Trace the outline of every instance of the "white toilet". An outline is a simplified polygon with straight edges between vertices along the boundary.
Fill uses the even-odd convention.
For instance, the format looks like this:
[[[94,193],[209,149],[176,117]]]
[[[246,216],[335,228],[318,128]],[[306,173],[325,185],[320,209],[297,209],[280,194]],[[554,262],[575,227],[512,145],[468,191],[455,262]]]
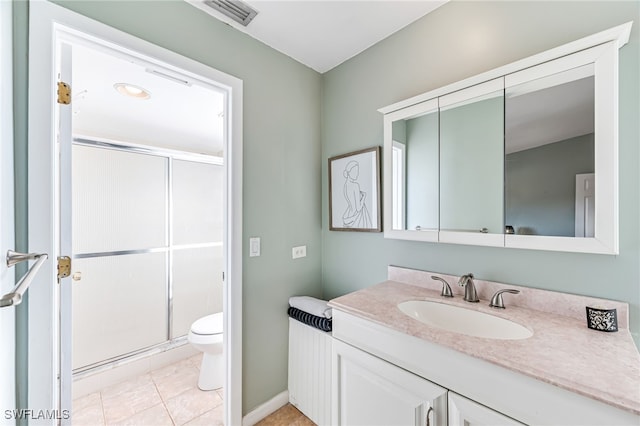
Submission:
[[[192,324],[188,337],[188,341],[197,349],[204,353],[198,383],[198,387],[202,390],[211,390],[221,388],[224,383],[223,337],[223,312],[213,314],[203,317],[197,320]]]

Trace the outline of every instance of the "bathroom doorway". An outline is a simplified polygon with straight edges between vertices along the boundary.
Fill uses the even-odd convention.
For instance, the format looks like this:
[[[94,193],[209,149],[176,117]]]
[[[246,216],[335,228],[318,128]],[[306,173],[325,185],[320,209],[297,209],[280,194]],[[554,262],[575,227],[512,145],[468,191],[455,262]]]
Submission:
[[[30,234],[30,241],[51,246],[56,257],[71,256],[70,277],[57,278],[59,285],[34,297],[51,298],[51,310],[30,311],[29,322],[33,329],[53,318],[58,327],[46,327],[28,337],[37,340],[39,331],[47,332],[59,344],[59,351],[50,355],[53,383],[50,394],[31,385],[38,379],[29,372],[29,401],[50,400],[33,404],[71,410],[73,376],[87,375],[189,345],[185,337],[191,322],[209,313],[224,311],[225,359],[225,422],[235,424],[241,417],[241,315],[241,82],[237,79],[53,5],[37,3],[31,10],[32,28],[32,45],[30,51],[30,85],[35,93],[55,82],[59,97],[65,97],[58,81],[71,85],[70,103],[60,102],[50,106],[53,132],[39,154],[49,153],[53,168],[33,172],[34,191],[53,195],[54,205],[40,212],[30,212],[30,230],[48,219],[56,230],[51,237]],[[44,108],[30,108],[30,142],[47,127]],[[35,52],[55,47],[54,66],[46,66],[47,73],[35,71]],[[39,364],[37,355],[30,358],[29,366]],[[172,99],[169,103],[151,102],[165,97]],[[31,131],[35,119],[42,123]],[[136,106],[130,111],[123,103]]]
[[[76,43],[73,47],[71,72],[73,81],[71,169],[72,303],[72,367],[75,381],[135,358],[166,352],[183,345],[192,323],[204,316],[223,311],[224,146],[225,138],[226,92],[219,88],[194,82],[186,77],[121,58],[117,52],[101,51],[90,45]]]

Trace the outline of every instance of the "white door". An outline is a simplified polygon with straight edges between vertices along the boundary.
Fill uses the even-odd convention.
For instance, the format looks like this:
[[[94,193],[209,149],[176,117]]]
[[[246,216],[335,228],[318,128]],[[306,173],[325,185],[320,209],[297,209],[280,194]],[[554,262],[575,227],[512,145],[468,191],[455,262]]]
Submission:
[[[595,173],[590,173],[586,174],[576,174],[576,193],[575,216],[575,236],[591,238],[595,236]]]
[[[70,94],[73,86],[72,73],[72,46],[67,43],[61,42],[59,48],[58,65],[58,97],[56,109],[58,121],[57,145],[59,152],[59,205],[59,257],[69,259],[72,252],[71,196],[72,144],[72,116],[71,99],[64,92],[68,89]],[[71,352],[72,343],[71,330],[72,324],[71,320],[72,314],[71,306],[72,298],[71,280],[68,273],[58,275],[60,335],[59,382],[60,389],[59,402],[61,412],[71,413],[72,387]],[[62,416],[61,425],[71,424],[71,416]]]
[[[334,340],[333,351],[333,376],[334,383],[332,391],[333,399],[332,408],[334,425],[357,426],[437,426],[445,426],[447,422],[447,390],[409,372],[337,340]]]
[[[241,379],[242,341],[241,325],[242,275],[242,81],[206,66],[118,31],[49,2],[31,2],[30,6],[29,85],[29,192],[29,252],[50,253],[51,260],[70,253],[71,240],[70,227],[70,176],[65,173],[71,170],[70,142],[71,121],[62,105],[58,111],[56,100],[56,79],[58,72],[64,74],[65,63],[70,60],[69,51],[65,53],[65,42],[76,37],[86,37],[94,41],[108,40],[108,46],[123,46],[124,50],[139,52],[149,60],[168,64],[193,76],[208,84],[217,84],[228,90],[229,115],[234,118],[228,125],[227,168],[225,177],[227,216],[227,228],[225,232],[226,262],[225,266],[224,309],[225,356],[227,363],[225,398],[225,424],[241,424],[242,414]],[[64,307],[70,300],[70,280],[65,278],[58,286],[55,260],[45,263],[32,284],[29,303],[28,404],[30,408],[54,410],[58,413],[70,405],[71,370],[69,356],[71,352],[69,310]],[[53,424],[65,419],[43,419],[42,424]]]
[[[453,392],[449,391],[448,398],[449,426],[521,426],[524,424],[515,420],[489,408],[457,394]]]

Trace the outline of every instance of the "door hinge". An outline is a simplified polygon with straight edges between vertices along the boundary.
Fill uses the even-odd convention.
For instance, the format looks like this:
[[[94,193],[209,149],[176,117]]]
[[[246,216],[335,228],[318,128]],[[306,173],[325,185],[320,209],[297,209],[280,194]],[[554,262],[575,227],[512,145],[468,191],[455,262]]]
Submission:
[[[68,256],[61,256],[57,258],[58,265],[57,263],[57,267],[58,271],[57,278],[59,279],[68,277],[70,275],[71,265],[71,258]]]
[[[57,103],[67,105],[71,103],[71,89],[70,85],[62,81],[57,83]]]

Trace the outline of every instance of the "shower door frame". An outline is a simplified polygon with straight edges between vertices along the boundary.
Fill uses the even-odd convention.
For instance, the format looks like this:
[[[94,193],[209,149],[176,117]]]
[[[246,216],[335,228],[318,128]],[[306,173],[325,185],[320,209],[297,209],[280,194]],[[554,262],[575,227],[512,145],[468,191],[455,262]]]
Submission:
[[[164,245],[142,249],[89,252],[78,253],[72,250],[71,255],[72,259],[90,259],[139,254],[163,253],[168,257],[165,276],[167,311],[166,337],[165,341],[148,346],[139,348],[72,369],[74,379],[81,378],[87,375],[111,369],[122,362],[134,361],[140,358],[162,352],[182,345],[187,344],[187,334],[176,335],[173,322],[174,316],[174,267],[173,258],[176,251],[188,249],[209,248],[223,246],[223,242],[214,242],[183,244],[176,244],[173,238],[173,192],[172,188],[174,183],[173,170],[174,161],[182,161],[224,167],[225,163],[224,158],[210,155],[187,152],[173,149],[140,145],[129,141],[100,138],[88,136],[72,135],[72,146],[80,146],[154,157],[166,160],[165,193],[167,199],[165,204],[167,221],[165,227],[166,240]]]
[[[225,343],[225,389],[224,410],[225,424],[242,424],[242,116],[242,80],[51,3],[30,1],[29,18],[29,79],[28,126],[29,136],[28,159],[28,199],[29,203],[28,224],[29,250],[51,253],[32,285],[28,305],[28,343],[27,364],[28,408],[35,410],[55,409],[62,410],[71,406],[70,391],[64,389],[64,383],[71,380],[71,369],[60,361],[71,354],[70,338],[65,339],[60,324],[60,287],[70,285],[70,279],[66,278],[57,283],[55,258],[70,254],[61,252],[60,222],[66,220],[60,217],[61,204],[70,200],[60,200],[61,167],[60,146],[72,141],[58,140],[56,72],[60,45],[71,36],[84,38],[110,48],[137,54],[162,66],[223,88],[228,92],[228,130],[225,155],[225,223],[223,241],[225,252],[223,303]],[[56,424],[60,419],[46,419],[42,424]]]

